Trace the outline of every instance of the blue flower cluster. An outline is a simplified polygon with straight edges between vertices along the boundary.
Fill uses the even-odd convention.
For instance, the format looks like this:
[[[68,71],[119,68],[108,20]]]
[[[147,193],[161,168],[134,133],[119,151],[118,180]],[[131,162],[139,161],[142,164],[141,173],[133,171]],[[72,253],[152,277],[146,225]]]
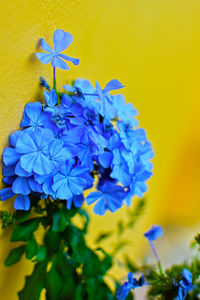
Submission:
[[[3,201],[17,194],[14,204],[15,209],[24,210],[29,210],[31,205],[29,195],[35,193],[43,198],[60,199],[66,200],[68,210],[72,204],[79,208],[84,200],[83,192],[93,187],[95,182],[96,191],[90,193],[86,199],[87,205],[95,202],[94,213],[104,215],[106,210],[114,212],[124,204],[130,205],[131,197],[135,195],[142,197],[147,188],[146,181],[152,174],[152,164],[149,160],[153,157],[152,148],[143,129],[137,128],[138,124],[135,117],[137,113],[131,104],[125,104],[124,95],[111,95],[110,91],[123,88],[122,84],[116,79],[112,80],[102,89],[97,81],[95,89],[88,80],[77,79],[72,86],[64,85],[65,92],[57,94],[56,89],[49,90],[49,86],[43,78],[43,86],[47,88],[44,94],[45,103],[41,104],[40,102],[28,103],[25,107],[23,119],[20,125],[22,129],[10,135],[10,146],[3,151],[3,181],[7,186],[0,191],[0,199]],[[55,51],[49,48],[47,43],[42,40],[42,48],[50,53],[42,55],[37,54],[39,59],[45,63],[52,61],[53,67],[68,68],[61,62],[61,58],[67,59],[78,65],[78,60],[72,59],[58,53],[64,50],[72,41],[72,36],[58,29],[54,34],[54,45]]]
[[[127,276],[128,280],[123,283],[117,291],[116,294],[116,298],[119,300],[125,300],[131,290],[132,289],[136,289],[134,288],[145,286],[143,285],[149,284],[145,282],[145,279],[143,275],[138,279],[134,278],[132,273],[130,271]]]

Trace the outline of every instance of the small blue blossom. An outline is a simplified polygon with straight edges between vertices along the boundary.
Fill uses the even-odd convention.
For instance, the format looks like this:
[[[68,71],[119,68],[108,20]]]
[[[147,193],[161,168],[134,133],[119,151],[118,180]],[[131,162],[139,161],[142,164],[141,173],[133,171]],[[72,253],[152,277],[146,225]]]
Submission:
[[[46,80],[41,76],[40,79],[40,84],[43,88],[44,86],[49,92],[50,88]]]
[[[16,149],[17,153],[21,154],[20,161],[21,167],[26,171],[30,173],[33,172],[40,175],[45,175],[50,174],[52,170],[52,166],[51,162],[48,157],[48,150],[50,142],[54,139],[53,133],[48,129],[41,129],[39,128],[35,131],[34,131],[32,135],[25,134],[21,136],[18,140],[16,145]]]
[[[58,104],[57,95],[54,89],[53,89],[49,92],[50,91],[45,91],[44,93],[44,97],[46,101],[47,106],[43,110],[51,113],[55,112],[57,104]]]
[[[184,300],[188,292],[193,290],[192,277],[192,273],[188,270],[184,268],[182,272],[182,278],[179,282],[178,287],[179,285],[178,292],[178,296],[174,299],[177,300]]]
[[[114,212],[122,206],[123,200],[125,197],[125,193],[123,188],[122,187],[109,182],[108,182],[99,188],[99,192],[91,192],[86,199],[87,204],[89,205],[97,201],[97,202],[94,207],[94,212],[99,215],[104,215],[106,210],[108,209],[112,212]]]
[[[59,171],[53,178],[54,183],[52,187],[54,192],[56,193],[56,197],[65,200],[72,198],[75,195],[80,195],[87,186],[88,185],[87,181],[87,177],[85,175],[88,169],[84,167],[78,166],[79,167],[75,166],[73,162],[61,166],[61,167]]]
[[[73,40],[73,38],[71,34],[62,30],[58,29],[54,32],[53,38],[54,50],[45,42],[43,38],[40,40],[41,48],[47,52],[48,53],[36,53],[37,58],[44,64],[48,64],[51,60],[51,65],[55,68],[61,68],[59,69],[69,70],[69,69],[68,65],[62,60],[64,59],[71,62],[75,65],[79,65],[79,59],[73,58],[59,52],[65,51],[64,50],[69,47]]]
[[[127,276],[128,280],[123,283],[117,291],[116,294],[116,298],[119,300],[125,300],[131,290],[132,289],[136,289],[134,288],[140,287],[146,284],[145,279],[143,275],[138,279],[134,278],[132,273],[130,271]]]
[[[161,226],[157,225],[152,225],[152,226],[149,231],[148,230],[145,234],[144,232],[144,235],[149,241],[155,241],[155,240],[163,235],[163,231]]]
[[[105,119],[109,120],[115,117],[117,111],[113,104],[113,101],[111,95],[108,93],[112,90],[120,89],[124,87],[118,80],[114,79],[110,81],[109,81],[105,87],[106,88],[102,89],[97,81],[96,82],[96,92],[100,100],[100,113]]]
[[[47,113],[46,115],[42,110],[42,105],[40,102],[36,102],[34,103],[28,103],[25,107],[24,113],[24,117],[20,125],[20,127],[27,127],[26,132],[31,132],[37,129],[38,128],[44,128],[46,123],[48,119]]]

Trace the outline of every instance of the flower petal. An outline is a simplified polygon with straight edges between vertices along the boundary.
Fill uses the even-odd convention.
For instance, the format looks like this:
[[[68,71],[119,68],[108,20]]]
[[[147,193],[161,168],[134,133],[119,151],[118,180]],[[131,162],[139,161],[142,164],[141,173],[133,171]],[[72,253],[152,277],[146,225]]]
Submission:
[[[21,136],[18,140],[16,146],[16,151],[19,153],[24,154],[31,153],[37,150],[36,146],[32,139],[28,134],[25,134]]]
[[[58,29],[56,30],[55,31],[53,37],[54,48],[57,53],[64,51],[72,42],[73,40],[73,36],[69,33],[59,29]]]
[[[101,197],[103,195],[99,192],[92,192],[87,196],[86,200],[86,203],[89,205],[93,203]]]
[[[123,88],[125,86],[121,84],[117,79],[112,79],[114,80],[109,81],[103,90],[104,93],[106,93],[112,90],[119,89]]]
[[[14,204],[14,208],[17,210],[24,210],[26,211],[30,209],[30,200],[28,196],[26,195],[27,196],[22,195],[18,195],[15,200]]]
[[[105,203],[104,199],[102,197],[95,205],[93,210],[95,214],[100,215],[104,215],[106,210]]]
[[[73,63],[75,65],[79,65],[80,60],[79,59],[70,57],[64,54],[59,54],[58,56]]]
[[[21,156],[20,161],[20,163],[23,169],[28,172],[31,173],[33,171],[33,167],[35,163],[35,159],[37,158],[37,152],[32,152],[34,153],[29,153]]]
[[[14,196],[15,194],[12,190],[12,188],[5,188],[1,190],[0,191],[0,200],[3,201],[8,199]]]
[[[40,41],[41,48],[46,51],[52,53],[54,53],[53,49],[47,44],[43,38],[41,38]]]
[[[31,191],[30,188],[28,181],[28,178],[26,177],[17,177],[14,182],[12,186],[12,189],[15,194],[19,194],[26,195],[30,194]]]
[[[53,54],[45,53],[36,53],[37,58],[44,64],[46,64],[50,62],[53,57]]]
[[[52,61],[51,64],[53,67],[62,69],[67,70],[69,70],[70,69],[66,63],[60,58],[58,56],[54,56]]]
[[[18,154],[14,148],[13,148],[8,147],[4,149],[3,154],[3,161],[6,166],[9,166],[16,163],[19,159],[20,155]]]

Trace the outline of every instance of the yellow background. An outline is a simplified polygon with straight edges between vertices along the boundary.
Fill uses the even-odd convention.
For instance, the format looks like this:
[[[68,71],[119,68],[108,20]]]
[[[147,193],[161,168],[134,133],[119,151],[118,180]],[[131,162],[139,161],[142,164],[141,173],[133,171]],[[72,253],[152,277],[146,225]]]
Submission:
[[[130,240],[134,241],[128,251],[131,256],[137,258],[146,245],[142,236],[143,232],[153,223],[164,225],[171,224],[196,224],[199,220],[200,203],[199,199],[200,191],[200,129],[199,122],[200,106],[199,102],[200,96],[200,0],[69,0],[17,0],[5,1],[1,0],[0,21],[0,124],[1,131],[0,146],[1,152],[6,144],[10,133],[16,130],[21,119],[25,103],[41,99],[41,90],[39,86],[39,76],[44,76],[50,83],[52,79],[52,71],[50,65],[43,65],[34,57],[37,47],[39,38],[43,37],[48,43],[52,44],[52,36],[55,29],[62,29],[71,33],[74,37],[74,42],[65,53],[81,59],[78,67],[71,65],[71,71],[57,70],[57,81],[59,87],[78,77],[90,79],[93,84],[96,79],[104,86],[109,80],[116,78],[126,85],[123,91],[128,102],[132,102],[139,113],[140,126],[146,129],[148,138],[152,142],[155,153],[154,164],[154,175],[149,182],[148,205],[145,214],[134,232],[130,232],[128,236]],[[26,262],[18,264],[8,269],[2,266],[9,247],[9,232],[5,231],[1,233],[0,252],[0,299],[16,299],[16,291],[22,288],[24,281],[24,275],[30,272],[30,263]],[[88,239],[92,242],[98,231],[114,228],[118,218],[125,218],[125,208],[113,215],[108,213],[105,217],[93,216],[91,208],[92,222]],[[11,207],[6,203],[1,203],[0,209]]]

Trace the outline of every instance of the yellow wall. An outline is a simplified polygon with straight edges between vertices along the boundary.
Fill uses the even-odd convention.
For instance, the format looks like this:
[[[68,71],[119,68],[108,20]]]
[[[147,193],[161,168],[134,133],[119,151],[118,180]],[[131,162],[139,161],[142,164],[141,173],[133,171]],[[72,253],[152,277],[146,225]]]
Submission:
[[[163,225],[180,223],[185,224],[194,223],[199,220],[200,170],[200,128],[199,124],[200,102],[200,89],[199,85],[200,75],[200,0],[194,0],[67,0],[19,0],[5,1],[1,0],[0,19],[0,126],[1,130],[0,143],[1,151],[5,147],[8,135],[17,129],[25,103],[40,99],[39,76],[43,76],[50,82],[52,78],[52,71],[50,66],[42,65],[34,56],[39,37],[44,37],[47,42],[51,43],[52,35],[55,29],[63,29],[71,33],[74,37],[74,42],[70,47],[67,54],[80,58],[80,66],[76,67],[72,66],[72,71],[57,71],[59,87],[77,77],[88,78],[93,82],[97,80],[103,85],[111,79],[116,78],[126,85],[124,92],[128,101],[132,102],[139,112],[140,125],[146,129],[148,137],[152,142],[155,151],[154,168],[154,177],[149,181],[148,208],[135,233],[129,233],[129,240],[138,239],[128,251],[133,256],[137,257],[144,244],[142,236],[143,231],[152,223],[159,223]],[[17,299],[15,294],[23,285],[23,278],[30,270],[29,263],[18,264],[11,268],[7,269],[1,266],[10,246],[8,242],[9,232],[1,233],[0,260],[0,299]],[[125,217],[125,208],[114,215],[108,214],[104,217],[93,216],[90,231],[89,241],[93,240],[99,228],[105,229],[113,227],[119,218]],[[1,203],[0,209],[10,206],[5,203]]]

